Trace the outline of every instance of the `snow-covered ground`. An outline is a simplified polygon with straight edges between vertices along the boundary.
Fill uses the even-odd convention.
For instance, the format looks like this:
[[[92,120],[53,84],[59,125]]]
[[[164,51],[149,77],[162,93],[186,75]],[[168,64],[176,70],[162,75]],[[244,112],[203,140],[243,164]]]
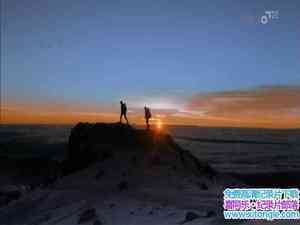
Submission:
[[[0,208],[0,225],[76,225],[86,210],[96,211],[88,216],[84,225],[97,225],[101,224],[114,225],[163,225],[167,224],[208,225],[239,224],[287,224],[291,225],[299,224],[299,221],[225,221],[222,214],[223,194],[224,188],[232,186],[243,186],[242,182],[221,174],[211,177],[204,173],[201,177],[189,172],[176,159],[169,164],[148,165],[147,159],[140,165],[131,164],[131,155],[116,149],[116,156],[103,162],[98,162],[83,170],[62,178],[50,187],[40,188],[27,192],[21,199],[10,202],[8,206]],[[297,169],[299,165],[299,154],[296,150],[298,145],[293,144],[291,149],[282,145],[268,145],[228,143],[214,143],[194,141],[180,138],[175,141],[178,141],[182,147],[189,150],[201,160],[207,161],[220,171],[262,171],[273,171],[277,156],[281,171],[293,168]],[[197,219],[184,223],[187,212],[195,212],[199,217]],[[271,166],[267,162],[264,169],[262,162],[270,160]]]
[[[82,213],[89,209],[95,209],[96,215],[91,217],[85,224],[92,225],[99,221],[98,224],[117,225],[174,225],[184,223],[186,212],[193,212],[201,217],[185,224],[189,225],[199,225],[246,224],[297,224],[297,221],[266,222],[264,221],[224,221],[222,214],[222,185],[227,182],[218,177],[217,180],[211,181],[206,178],[199,178],[178,173],[167,168],[163,169],[159,168],[159,175],[153,170],[148,172],[142,171],[136,171],[124,178],[118,168],[113,168],[107,171],[103,170],[103,164],[96,164],[89,168],[64,178],[57,182],[52,188],[38,189],[28,194],[20,200],[13,202],[7,207],[0,210],[0,225],[71,225],[78,224],[79,218]],[[128,189],[120,191],[118,187],[119,182],[124,179],[128,180]],[[103,171],[103,176],[96,178],[99,171]],[[199,184],[206,184],[208,189],[199,187]]]

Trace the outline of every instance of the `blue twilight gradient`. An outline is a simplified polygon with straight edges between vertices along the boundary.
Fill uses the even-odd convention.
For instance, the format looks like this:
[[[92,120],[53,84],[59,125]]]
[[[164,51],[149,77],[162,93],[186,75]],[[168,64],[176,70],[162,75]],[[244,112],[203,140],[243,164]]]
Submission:
[[[58,99],[96,103],[117,101],[122,96],[186,96],[201,92],[240,89],[264,85],[287,85],[300,83],[300,0],[252,0],[246,1],[236,0],[194,1],[172,0],[147,1],[111,0],[53,0],[49,1],[33,0],[1,0],[1,65],[2,93],[5,98],[14,98],[28,100]],[[265,10],[279,10],[279,18],[264,25],[258,22]]]

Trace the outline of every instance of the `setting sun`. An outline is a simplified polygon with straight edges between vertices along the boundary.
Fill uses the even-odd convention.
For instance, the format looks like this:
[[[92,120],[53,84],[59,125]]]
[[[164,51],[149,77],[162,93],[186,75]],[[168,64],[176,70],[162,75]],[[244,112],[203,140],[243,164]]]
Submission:
[[[158,120],[156,124],[156,128],[159,130],[161,130],[163,125],[162,121]]]

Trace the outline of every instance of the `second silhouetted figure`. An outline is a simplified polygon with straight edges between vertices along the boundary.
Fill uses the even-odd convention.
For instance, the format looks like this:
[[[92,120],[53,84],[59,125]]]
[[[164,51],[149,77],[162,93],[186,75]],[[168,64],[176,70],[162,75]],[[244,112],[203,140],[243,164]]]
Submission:
[[[129,123],[127,117],[127,108],[126,103],[125,103],[122,101],[120,101],[121,110],[120,119],[120,123],[122,123],[122,119],[123,115],[126,121],[128,125]]]

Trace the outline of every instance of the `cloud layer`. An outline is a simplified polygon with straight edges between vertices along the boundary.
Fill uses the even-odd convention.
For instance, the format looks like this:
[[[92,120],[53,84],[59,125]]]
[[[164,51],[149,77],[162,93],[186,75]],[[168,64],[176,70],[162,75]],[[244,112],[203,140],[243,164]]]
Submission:
[[[276,127],[285,126],[300,127],[300,86],[287,87],[281,86],[277,87],[263,87],[254,89],[239,91],[233,91],[204,94],[199,94],[191,97],[186,107],[188,111],[200,111],[205,112],[204,117],[214,119],[233,121],[249,124]]]

